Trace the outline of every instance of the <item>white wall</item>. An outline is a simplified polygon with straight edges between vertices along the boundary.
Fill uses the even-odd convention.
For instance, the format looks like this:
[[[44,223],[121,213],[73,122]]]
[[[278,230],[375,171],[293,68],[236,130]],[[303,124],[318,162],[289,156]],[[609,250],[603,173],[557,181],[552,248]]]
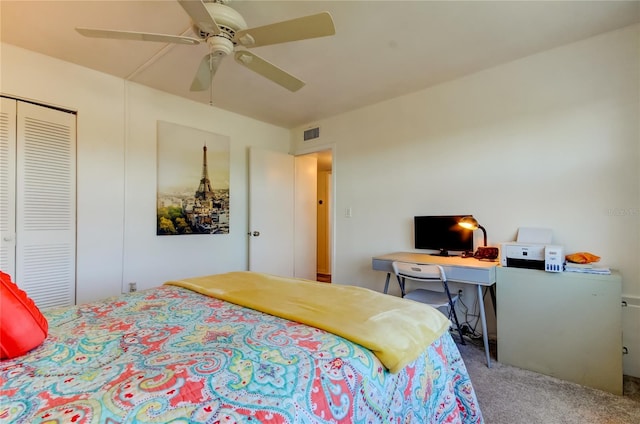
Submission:
[[[472,213],[487,230],[489,246],[514,239],[519,226],[552,228],[555,242],[564,246],[567,252],[589,251],[602,257],[601,262],[622,272],[624,294],[640,296],[640,244],[639,63],[639,27],[635,26],[541,53],[418,92],[318,122],[322,131],[318,144],[335,143],[333,172],[336,180],[335,259],[333,281],[383,290],[384,275],[371,270],[371,256],[398,251],[412,251],[412,217],[416,215]],[[633,355],[625,357],[625,373],[640,376],[640,339],[627,333],[624,340]],[[294,151],[308,149],[314,144],[302,141],[303,126],[292,131]],[[466,290],[463,298],[472,305],[473,292]],[[345,217],[345,208],[351,208],[353,217]]]
[[[248,147],[253,146],[286,152],[289,148],[289,132],[284,129],[177,97],[136,84],[127,84],[128,99],[125,179],[124,270],[124,284],[134,280],[140,288],[155,286],[167,280],[237,270],[246,270],[248,265]],[[156,129],[157,119],[228,136],[230,141],[230,232],[226,235],[156,236]]]
[[[77,302],[81,303],[119,294],[129,281],[137,281],[139,289],[158,285],[169,279],[212,273],[247,269],[247,147],[254,146],[287,152],[289,148],[289,134],[287,130],[215,108],[183,99],[65,62],[5,44],[0,44],[0,93],[54,105],[77,111],[78,182],[77,199]],[[230,235],[156,237],[156,120],[164,120],[228,136],[230,140],[231,173],[230,178]]]
[[[124,85],[121,80],[77,66],[5,44],[1,44],[0,78],[0,90],[2,94],[16,96],[77,111],[77,229],[77,301],[101,298],[119,293],[122,274],[124,158]]]

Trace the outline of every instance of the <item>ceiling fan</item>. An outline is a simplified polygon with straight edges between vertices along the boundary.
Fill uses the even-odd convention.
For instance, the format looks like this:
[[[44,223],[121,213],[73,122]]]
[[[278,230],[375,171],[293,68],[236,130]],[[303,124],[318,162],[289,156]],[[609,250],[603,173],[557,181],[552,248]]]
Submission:
[[[193,30],[197,38],[184,36],[129,31],[111,30],[79,27],[75,30],[86,37],[149,41],[193,45],[207,43],[211,52],[203,57],[190,87],[191,91],[201,91],[210,88],[212,79],[224,57],[232,53],[237,63],[293,92],[303,87],[306,83],[246,49],[236,49],[236,47],[250,48],[320,37],[334,35],[335,29],[331,15],[325,12],[253,28],[249,28],[241,15],[227,4],[230,0],[177,0],[192,20]]]

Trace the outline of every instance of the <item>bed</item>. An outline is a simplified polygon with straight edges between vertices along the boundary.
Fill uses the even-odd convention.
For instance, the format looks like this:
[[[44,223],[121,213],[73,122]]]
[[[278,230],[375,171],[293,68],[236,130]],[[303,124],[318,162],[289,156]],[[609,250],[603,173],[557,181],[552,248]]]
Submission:
[[[21,357],[0,361],[0,421],[14,423],[169,423],[479,423],[484,422],[470,378],[457,348],[447,329],[441,325],[443,315],[427,306],[362,288],[289,279],[249,272],[236,272],[169,282],[159,287],[69,308],[45,310],[50,330],[44,343]]]

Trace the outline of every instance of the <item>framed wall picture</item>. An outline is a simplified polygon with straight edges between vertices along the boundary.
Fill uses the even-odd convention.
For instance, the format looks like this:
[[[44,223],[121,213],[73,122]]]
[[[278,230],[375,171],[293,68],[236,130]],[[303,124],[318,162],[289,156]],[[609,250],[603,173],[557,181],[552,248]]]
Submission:
[[[229,157],[230,143],[229,137],[164,121],[157,122],[157,235],[218,234],[229,234],[229,189],[230,161]]]

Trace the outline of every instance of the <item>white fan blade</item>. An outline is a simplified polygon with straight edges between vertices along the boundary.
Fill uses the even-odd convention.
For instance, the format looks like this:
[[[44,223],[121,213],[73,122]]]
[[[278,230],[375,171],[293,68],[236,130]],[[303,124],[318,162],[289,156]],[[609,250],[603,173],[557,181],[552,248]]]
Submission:
[[[191,18],[195,25],[203,31],[210,34],[215,35],[220,34],[220,29],[204,4],[201,0],[178,0],[179,3],[185,11]]]
[[[255,47],[326,36],[335,35],[335,27],[331,16],[327,11],[322,13],[280,22],[259,27],[238,31],[234,37],[234,41],[246,47]]]
[[[199,66],[191,86],[190,91],[203,91],[209,88],[213,77],[217,70],[224,56],[225,55],[213,54],[213,53],[204,56]]]
[[[119,39],[143,41],[147,41],[171,43],[194,45],[200,43],[200,40],[189,37],[169,35],[164,34],[148,33],[129,31],[109,30],[86,28],[79,27],[75,30],[82,35],[87,37],[98,38]]]
[[[240,64],[270,80],[293,92],[297,91],[305,85],[305,83],[281,69],[256,55],[247,51],[239,51],[235,53],[235,60]]]

